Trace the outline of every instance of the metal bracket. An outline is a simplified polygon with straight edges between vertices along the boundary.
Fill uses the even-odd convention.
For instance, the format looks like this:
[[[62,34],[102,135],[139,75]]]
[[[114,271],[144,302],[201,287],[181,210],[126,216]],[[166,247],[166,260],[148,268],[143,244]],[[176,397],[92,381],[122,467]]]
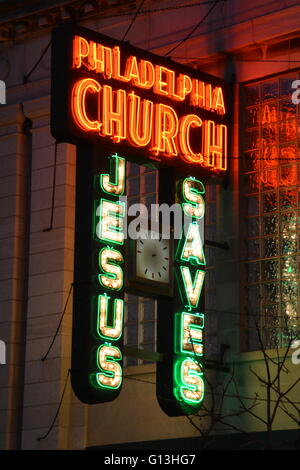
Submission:
[[[205,185],[219,185],[223,187],[226,190],[229,184],[229,176],[227,175],[224,176],[218,176],[212,177],[208,179],[205,181]]]
[[[226,242],[222,243],[209,240],[205,240],[205,242],[204,242],[206,245],[218,248],[225,250],[229,250],[230,248],[229,244]]]
[[[127,356],[154,362],[159,362],[163,361],[163,354],[157,352],[153,352],[128,346],[124,346],[124,355]],[[203,360],[204,368],[208,369],[217,370],[225,372],[229,372],[230,371],[229,367],[222,363],[217,361]]]
[[[161,353],[148,351],[143,349],[140,349],[128,346],[124,346],[124,355],[127,356],[131,357],[145,360],[149,361],[158,362],[163,360],[163,356]]]

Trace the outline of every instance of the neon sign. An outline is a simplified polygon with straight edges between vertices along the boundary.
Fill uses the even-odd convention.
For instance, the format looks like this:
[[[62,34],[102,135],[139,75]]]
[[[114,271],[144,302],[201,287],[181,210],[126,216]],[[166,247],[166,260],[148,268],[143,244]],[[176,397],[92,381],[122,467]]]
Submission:
[[[189,224],[184,229],[175,251],[175,280],[174,299],[168,303],[164,302],[158,302],[158,314],[160,322],[165,331],[174,332],[166,342],[165,335],[158,335],[158,347],[167,360],[158,365],[158,377],[157,396],[162,409],[170,416],[195,413],[200,407],[205,395],[205,381],[203,376],[204,334],[205,318],[203,289],[205,278],[205,258],[203,244],[203,232],[205,212],[205,188],[201,181],[193,177],[189,177],[177,182],[177,197],[181,204],[183,212],[190,216]],[[163,313],[167,310],[168,314]]]
[[[149,160],[158,167],[164,166],[189,167],[195,172],[224,174],[228,168],[228,128],[227,95],[226,87],[223,81],[179,64],[83,28],[66,25],[55,30],[53,35],[52,86],[52,133],[57,139],[73,143],[88,142],[104,142],[117,144],[117,151],[121,154],[130,148],[131,158],[139,164]]]
[[[183,182],[180,197],[184,209],[192,218],[186,236],[183,232],[182,239],[178,242],[177,260],[179,264],[177,268],[177,281],[181,295],[182,309],[175,316],[175,324],[174,393],[185,412],[191,413],[191,408],[200,404],[204,397],[203,367],[200,361],[203,355],[203,343],[204,313],[199,306],[199,302],[203,288],[205,273],[204,269],[205,261],[203,246],[204,241],[201,237],[199,222],[205,215],[204,188],[202,182],[193,178],[186,178]]]
[[[199,116],[192,114],[186,115],[179,119],[174,109],[162,103],[156,104],[149,100],[142,100],[133,91],[127,95],[125,90],[119,89],[115,91],[108,85],[101,86],[98,81],[91,79],[82,79],[72,88],[72,115],[79,128],[85,132],[96,133],[104,137],[109,137],[116,143],[126,139],[134,146],[148,149],[154,155],[163,155],[170,158],[179,155],[184,161],[224,172],[227,168],[227,125],[217,124],[213,121],[202,121]],[[88,94],[93,95],[97,109],[98,118],[93,120],[88,116],[86,103]],[[198,152],[192,149],[190,133],[192,128],[197,128],[202,130],[199,137]],[[139,131],[140,123],[142,123],[142,129]],[[114,102],[116,110],[112,110]]]
[[[124,309],[124,238],[123,221],[126,212],[125,203],[118,200],[125,193],[125,184],[126,164],[125,159],[116,154],[107,156],[99,169],[90,183],[90,211],[85,207],[77,208],[77,218],[81,221],[85,214],[89,213],[91,233],[87,234],[86,243],[81,238],[78,245],[85,246],[86,250],[75,266],[76,283],[80,285],[75,290],[75,295],[81,297],[81,302],[75,299],[74,306],[73,344],[72,365],[73,372],[71,376],[73,387],[78,397],[83,401],[89,403],[95,403],[113,400],[121,390],[122,382],[122,376]],[[83,175],[80,166],[80,162],[85,163],[78,152],[79,163],[77,181],[80,187],[84,187],[80,181]],[[82,238],[82,228],[77,236]]]
[[[115,90],[109,85],[102,85],[100,81],[90,78],[84,78],[75,83],[71,92],[71,106],[73,118],[77,125],[83,132],[100,134],[98,135],[110,138],[117,143],[127,139],[131,145],[147,149],[155,155],[163,155],[170,158],[179,155],[184,161],[223,171],[227,170],[227,126],[211,120],[202,121],[198,115],[192,114],[185,115],[179,119],[175,109],[168,105],[151,101],[146,99],[142,100],[134,91],[128,93],[122,89]],[[217,87],[216,98],[212,99],[211,110],[225,115],[225,110],[222,91],[222,87]],[[192,150],[191,139],[191,128],[198,128],[201,132],[198,137],[197,151]],[[97,118],[90,118],[87,109],[88,98],[93,99],[96,108]],[[180,99],[178,95],[172,94],[166,90],[166,95],[172,99]],[[190,88],[193,93],[191,101],[196,102],[193,96],[196,91]],[[184,90],[181,95],[183,101],[185,95]],[[157,93],[157,89],[153,86],[153,91]],[[179,83],[184,82],[183,78]],[[139,81],[135,86],[139,86]]]
[[[122,381],[122,354],[120,342],[123,333],[124,301],[119,292],[123,287],[123,269],[124,257],[117,247],[124,244],[124,235],[122,223],[122,219],[125,215],[124,203],[120,203],[116,198],[123,194],[125,189],[125,159],[115,154],[110,157],[110,174],[100,174],[100,186],[103,193],[112,197],[108,200],[103,198],[95,201],[95,232],[94,236],[98,245],[96,249],[99,254],[99,267],[100,273],[98,277],[102,292],[97,295],[97,336],[104,342],[97,348],[97,372],[90,372],[90,381],[95,388],[116,390],[120,389]]]
[[[90,78],[79,79],[73,86],[71,93],[71,103],[72,115],[79,128],[85,132],[96,133],[104,137],[110,137],[115,143],[126,139],[134,146],[145,148],[155,155],[164,155],[168,157],[180,156],[185,161],[203,166],[225,171],[227,167],[227,126],[211,120],[202,120],[197,114],[186,114],[179,119],[175,110],[172,106],[143,99],[133,91],[127,92],[123,89],[114,90],[112,86],[101,83],[111,78],[123,82],[128,82],[138,88],[152,89],[154,94],[167,96],[170,100],[186,101],[189,96],[191,106],[205,109],[221,115],[226,114],[222,88],[219,86],[213,87],[181,73],[175,80],[175,72],[164,67],[155,65],[151,62],[142,60],[138,64],[136,56],[129,56],[126,61],[125,74],[120,75],[120,48],[105,48],[105,54],[103,45],[90,42],[79,36],[75,36],[73,43],[73,69],[95,70],[102,77],[97,80]],[[201,129],[197,153],[192,148],[190,134],[192,128]],[[87,106],[88,96],[96,102],[97,118],[93,119],[88,116]],[[101,68],[95,65],[100,62],[99,55],[101,56]],[[199,95],[199,87],[202,91]]]
[[[161,311],[168,313],[157,329],[162,338],[161,344],[164,360],[158,364],[158,389],[158,399],[162,408],[170,415],[186,414],[195,411],[201,404],[205,391],[202,360],[205,317],[203,295],[205,276],[205,260],[202,230],[205,213],[205,189],[203,181],[212,175],[224,175],[228,170],[228,92],[226,83],[222,80],[81,27],[65,24],[52,31],[51,130],[55,139],[77,145],[75,266],[72,365],[72,386],[78,398],[87,403],[97,403],[114,399],[121,391],[123,366],[124,282],[127,265],[125,257],[123,227],[127,209],[120,198],[125,192],[125,159],[158,168],[160,172],[177,170],[177,200],[181,202],[182,212],[192,220],[175,247],[174,273],[175,277],[174,299],[160,298]],[[175,199],[175,187],[171,187],[167,178],[165,188],[168,194],[173,191],[173,203]]]
[[[175,71],[160,65],[155,65],[149,60],[140,59],[133,55],[127,56],[123,76],[120,71],[121,67],[121,50],[119,46],[109,47],[91,40],[89,41],[79,35],[75,35],[73,41],[73,69],[79,69],[83,68],[89,71],[94,71],[102,75],[106,79],[114,79],[121,82],[130,82],[139,88],[146,89],[152,89],[155,94],[169,97],[174,100],[180,101],[184,101],[189,98],[191,105],[214,111],[221,114],[225,114],[225,107],[222,89],[220,86],[212,87],[212,85],[196,79],[193,79],[188,75],[181,73],[176,75]]]

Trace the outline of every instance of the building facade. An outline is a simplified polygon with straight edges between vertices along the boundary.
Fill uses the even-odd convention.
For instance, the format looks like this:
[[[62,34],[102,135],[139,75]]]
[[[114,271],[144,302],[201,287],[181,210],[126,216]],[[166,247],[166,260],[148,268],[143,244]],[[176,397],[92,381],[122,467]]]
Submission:
[[[12,5],[5,0],[0,2],[0,78],[6,86],[6,104],[0,104],[0,338],[3,352],[0,362],[0,449],[82,449],[107,446],[149,445],[149,440],[165,446],[180,441],[192,449],[213,421],[212,434],[269,432],[268,437],[271,446],[271,431],[292,431],[292,442],[297,440],[300,404],[298,347],[292,341],[300,339],[299,310],[299,157],[300,141],[298,83],[300,76],[300,34],[298,22],[300,7],[298,1],[240,2],[235,0],[198,2],[182,1],[86,1],[28,2],[25,9],[21,1]],[[125,363],[122,393],[114,401],[96,405],[85,405],[75,397],[70,384],[76,176],[76,145],[55,142],[50,130],[51,65],[50,58],[52,28],[69,18],[83,26],[226,80],[231,90],[229,157],[228,178],[207,182],[205,232],[207,269],[205,289],[206,335],[205,343],[207,374],[206,412],[193,418],[195,427],[186,416],[169,418],[160,408],[156,400],[155,371],[160,352],[156,347],[156,303],[154,299],[126,294],[125,330]],[[158,171],[152,168],[129,163],[127,167],[128,202],[149,204],[157,202]],[[223,404],[220,420],[212,405],[214,401]],[[276,403],[280,391],[284,402]]]

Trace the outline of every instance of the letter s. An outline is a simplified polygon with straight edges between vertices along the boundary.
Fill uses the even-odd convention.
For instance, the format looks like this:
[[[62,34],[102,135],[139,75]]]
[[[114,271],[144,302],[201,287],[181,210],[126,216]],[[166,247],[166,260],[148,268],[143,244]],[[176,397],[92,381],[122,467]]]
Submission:
[[[200,219],[204,216],[205,212],[205,203],[202,194],[204,194],[205,190],[204,186],[202,182],[193,178],[186,178],[183,182],[182,189],[183,197],[186,202],[183,205],[183,209],[186,215]]]

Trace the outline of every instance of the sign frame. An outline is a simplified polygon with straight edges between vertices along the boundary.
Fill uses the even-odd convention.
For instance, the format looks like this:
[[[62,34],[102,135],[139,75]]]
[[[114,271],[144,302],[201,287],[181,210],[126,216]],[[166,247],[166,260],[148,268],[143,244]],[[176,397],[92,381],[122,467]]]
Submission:
[[[92,207],[95,190],[92,183],[95,174],[108,173],[107,156],[116,154],[140,165],[147,165],[158,169],[160,174],[159,203],[174,203],[176,199],[176,181],[185,177],[198,178],[203,182],[212,177],[228,177],[228,154],[230,135],[230,109],[231,95],[228,83],[222,79],[178,63],[70,22],[66,22],[53,30],[52,35],[51,134],[58,142],[67,142],[77,146],[76,179],[76,214],[73,329],[71,381],[76,395],[81,401],[91,404],[114,400],[122,388],[98,391],[91,386],[90,375],[91,353],[95,352],[95,344],[91,330],[91,314],[95,297],[93,282],[93,244],[92,235],[93,217]],[[157,114],[153,114],[150,124],[158,135],[163,124],[165,143],[164,150],[132,145],[132,141],[99,132],[88,132],[74,120],[74,89],[86,78],[99,85],[98,100],[92,102],[88,93],[84,104],[95,121],[99,110],[102,85],[117,91],[121,85],[122,94],[127,97],[137,95],[142,100],[152,102]],[[79,68],[74,67],[73,57],[74,37],[82,37],[88,44],[105,45],[107,49],[119,48],[122,53],[119,66],[124,65],[133,57],[155,65],[155,70],[165,70],[178,75],[176,85],[182,78],[184,91],[180,99],[180,91],[169,88],[169,92],[161,93],[137,85],[126,80],[121,82],[112,76],[105,77],[105,73],[87,67]],[[173,299],[162,293],[158,298],[158,344],[164,360],[158,364],[157,398],[161,407],[170,417],[190,413],[189,407],[175,400],[174,391],[174,362],[178,356],[175,343],[176,319],[185,307],[177,294]],[[166,139],[168,117],[166,110],[172,108],[182,126],[172,134],[180,149],[180,129],[186,129],[185,143],[188,148],[190,158],[180,152],[168,155],[166,141],[169,146],[172,138]],[[205,97],[201,106],[192,105],[185,88],[185,75],[187,83],[202,82]],[[213,90],[221,89],[224,112],[217,112],[212,106]],[[161,92],[170,85],[161,79]],[[204,311],[203,294],[199,306],[199,312]],[[203,151],[205,138],[208,139],[207,155]],[[174,271],[180,267],[174,256]],[[224,144],[225,152],[221,144],[218,153],[218,140]],[[192,267],[191,274],[197,273],[196,267]],[[186,125],[188,116],[195,116]],[[201,160],[202,153],[206,159],[206,164]],[[174,291],[177,282],[173,275]],[[150,293],[145,287],[145,297]],[[212,164],[219,160],[219,167]],[[225,127],[228,140],[223,133]],[[220,129],[221,137],[216,137]],[[196,312],[189,315],[202,315]],[[119,344],[122,350],[122,337]],[[162,108],[166,114],[160,114]],[[125,256],[125,245],[122,252]],[[166,121],[162,124],[162,116]],[[195,322],[194,330],[198,329]],[[201,144],[199,149],[199,135]]]

